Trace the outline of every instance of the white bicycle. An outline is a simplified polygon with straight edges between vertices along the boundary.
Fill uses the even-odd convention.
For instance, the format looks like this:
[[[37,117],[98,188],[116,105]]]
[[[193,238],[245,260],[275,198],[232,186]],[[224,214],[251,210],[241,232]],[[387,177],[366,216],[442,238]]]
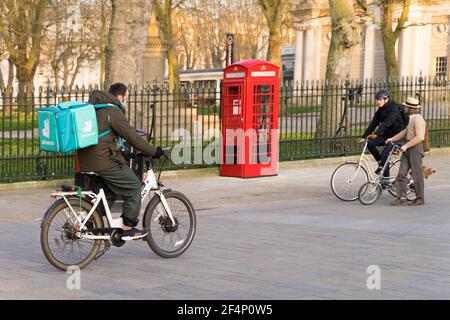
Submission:
[[[71,266],[76,266],[82,269],[102,256],[113,245],[117,247],[123,246],[126,241],[122,240],[122,218],[113,219],[100,179],[95,173],[84,173],[94,180],[99,189],[97,193],[93,191],[63,191],[51,193],[51,197],[58,198],[45,214],[41,224],[41,246],[44,254],[48,261],[58,269],[65,270]],[[147,195],[153,194],[144,212],[143,221],[143,228],[149,232],[143,239],[158,256],[165,258],[174,258],[185,252],[192,243],[196,230],[196,214],[193,206],[187,197],[181,193],[170,189],[163,189],[163,185],[159,180],[165,161],[163,163],[158,178],[154,175],[152,158],[144,158],[147,169],[147,174],[140,194],[143,202]],[[103,210],[98,206],[103,203]],[[103,242],[104,248],[100,251]]]
[[[359,161],[347,161],[336,168],[331,177],[330,183],[333,194],[338,198],[344,201],[354,201],[360,198],[358,194],[361,186],[370,181],[374,181],[381,177],[382,173],[378,174],[380,175],[375,174],[375,168],[366,152],[367,151],[368,141],[365,141],[363,149]],[[386,184],[386,187],[392,196],[397,197],[397,190],[396,179],[400,165],[400,158],[398,152],[394,152],[386,162],[386,165],[389,169],[389,180]],[[408,199],[414,199],[414,185],[410,172],[408,175]]]
[[[386,162],[381,170],[380,174],[375,177],[375,179],[372,179],[361,186],[358,193],[358,199],[362,204],[366,205],[370,205],[376,202],[381,195],[383,190],[383,174],[387,167],[391,165],[391,158],[393,154],[401,154],[401,144],[396,143],[392,143],[392,148],[389,153],[388,158]],[[415,197],[415,193],[413,189],[412,177],[408,174],[407,191],[407,196],[408,200],[413,200]],[[397,187],[395,182],[394,184],[390,185],[388,189],[392,195],[397,196]],[[400,159],[398,159],[393,163],[398,163]]]

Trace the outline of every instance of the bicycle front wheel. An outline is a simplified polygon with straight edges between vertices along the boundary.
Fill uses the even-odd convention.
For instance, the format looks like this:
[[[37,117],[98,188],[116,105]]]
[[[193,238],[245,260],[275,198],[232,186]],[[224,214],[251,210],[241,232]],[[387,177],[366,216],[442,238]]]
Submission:
[[[149,246],[159,256],[165,258],[173,258],[178,256],[185,252],[192,243],[196,230],[196,217],[194,208],[186,196],[179,192],[175,191],[165,191],[164,195],[175,222],[174,226],[159,196],[155,195],[151,200],[145,210],[143,223],[145,228],[148,232],[146,239]]]
[[[79,238],[76,234],[79,229],[79,223],[71,209],[63,199],[58,199],[49,210],[41,225],[41,246],[44,254],[48,261],[55,267],[61,270],[66,271],[69,267],[76,266],[82,269],[91,263],[98,253],[101,246],[101,240],[89,240]],[[93,206],[84,200],[81,205],[79,199],[69,199],[68,201],[73,209],[79,217],[86,217],[92,207]],[[87,229],[97,229],[103,227],[103,221],[99,213],[96,210],[91,216],[86,224]]]
[[[337,167],[333,173],[330,182],[332,191],[335,196],[340,199],[344,201],[354,201],[358,199],[358,192],[361,186],[369,180],[369,177],[366,168],[362,166],[355,162],[347,162]]]
[[[382,192],[381,186],[377,183],[373,182],[368,182],[364,184],[363,184],[360,189],[358,193],[358,198],[361,203],[365,205],[370,205],[376,202],[380,196]]]

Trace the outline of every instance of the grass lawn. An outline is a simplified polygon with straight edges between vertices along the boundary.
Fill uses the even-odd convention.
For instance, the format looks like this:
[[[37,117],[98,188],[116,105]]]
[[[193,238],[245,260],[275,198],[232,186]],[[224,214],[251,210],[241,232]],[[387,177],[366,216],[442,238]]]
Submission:
[[[6,114],[0,113],[0,131],[21,130],[31,130],[38,127],[37,117],[37,113],[32,113],[28,114],[21,112],[17,112],[15,111],[11,113]]]
[[[197,114],[200,115],[218,115],[220,112],[220,106],[199,106],[195,109],[197,109]]]
[[[306,106],[288,105],[287,107],[285,106],[280,106],[280,117],[294,115],[298,114],[302,114],[316,112],[320,111],[320,106]]]
[[[37,154],[39,153],[39,139],[32,139],[14,138],[8,139],[10,138],[6,138],[1,140],[0,145],[0,153],[2,156],[2,158],[6,158],[18,156],[22,156],[26,155],[27,156]]]
[[[35,156],[20,157],[20,156],[8,159],[0,159],[0,182],[10,182],[36,180],[41,180],[47,178],[70,176],[73,174],[74,168],[74,157],[71,155],[43,155],[39,157]]]

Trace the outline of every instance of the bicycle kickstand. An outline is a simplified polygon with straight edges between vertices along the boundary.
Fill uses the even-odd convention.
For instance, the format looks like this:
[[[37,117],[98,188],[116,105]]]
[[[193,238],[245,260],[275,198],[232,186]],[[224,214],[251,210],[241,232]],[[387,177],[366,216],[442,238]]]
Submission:
[[[105,241],[105,245],[103,250],[101,250],[99,254],[94,258],[96,261],[100,258],[110,249],[111,245],[109,241]]]

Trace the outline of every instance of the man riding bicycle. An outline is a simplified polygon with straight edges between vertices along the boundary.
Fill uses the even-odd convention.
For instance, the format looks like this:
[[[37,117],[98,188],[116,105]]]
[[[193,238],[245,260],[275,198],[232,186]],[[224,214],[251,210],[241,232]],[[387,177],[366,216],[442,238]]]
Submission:
[[[375,172],[376,174],[380,173],[388,157],[393,145],[391,144],[385,146],[381,155],[377,148],[379,146],[384,146],[386,140],[394,136],[403,130],[407,124],[407,119],[404,115],[400,105],[391,100],[389,92],[387,89],[381,89],[375,94],[376,103],[379,108],[374,115],[370,124],[367,128],[360,141],[362,142],[368,139],[368,149],[378,163],[378,167]],[[390,175],[389,168],[386,168],[383,176],[388,181]]]
[[[126,165],[126,161],[120,150],[120,137],[124,138],[130,145],[147,155],[157,159],[165,153],[160,147],[156,148],[136,133],[135,127],[130,126],[125,116],[125,109],[128,99],[128,89],[123,83],[115,83],[107,92],[96,90],[92,92],[89,98],[89,104],[111,104],[115,106],[95,110],[97,118],[99,132],[111,131],[107,134],[100,138],[97,145],[78,150],[78,156],[81,172],[95,172],[102,178],[108,204],[112,205],[119,195],[123,200],[122,214],[123,226],[122,240],[133,240],[141,238],[147,235],[146,231],[135,228],[139,221],[138,218],[141,206],[141,182],[132,170]]]

